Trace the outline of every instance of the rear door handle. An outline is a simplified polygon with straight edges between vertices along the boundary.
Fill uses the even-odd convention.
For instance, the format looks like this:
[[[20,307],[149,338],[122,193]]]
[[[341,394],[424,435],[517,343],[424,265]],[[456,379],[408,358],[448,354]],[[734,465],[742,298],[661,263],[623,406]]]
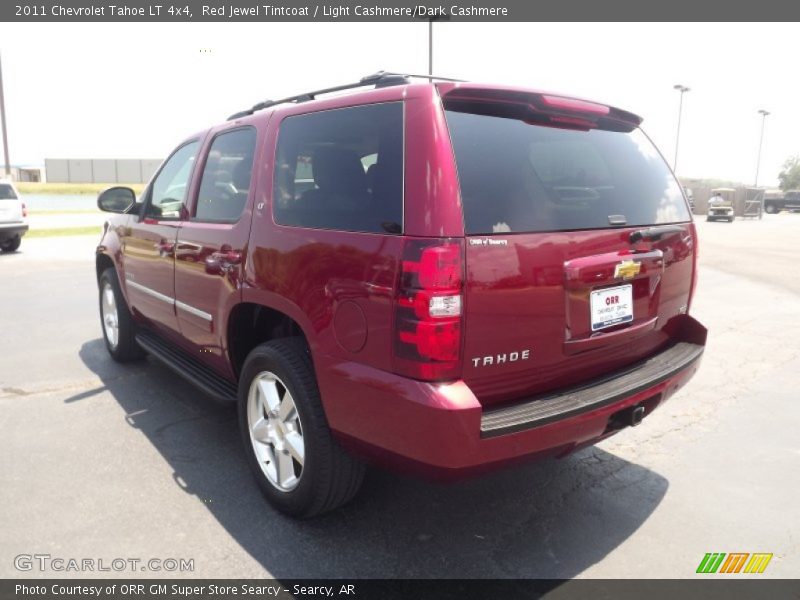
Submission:
[[[221,264],[231,266],[240,264],[242,257],[240,251],[228,250],[230,251],[221,251],[212,253],[209,257],[216,261],[217,261]]]
[[[162,238],[156,245],[158,251],[160,256],[164,257],[173,255],[175,247],[175,244],[166,240]]]
[[[213,252],[205,259],[206,271],[211,274],[228,274],[235,266],[240,264],[242,260],[242,256],[241,251],[229,250],[222,249],[219,251]]]

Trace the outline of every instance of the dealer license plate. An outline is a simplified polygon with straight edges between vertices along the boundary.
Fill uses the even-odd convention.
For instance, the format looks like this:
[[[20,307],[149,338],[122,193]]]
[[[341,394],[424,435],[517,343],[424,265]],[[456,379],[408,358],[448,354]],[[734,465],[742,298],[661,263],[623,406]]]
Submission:
[[[633,307],[632,284],[592,291],[590,299],[591,321],[591,330],[595,331],[633,321]]]

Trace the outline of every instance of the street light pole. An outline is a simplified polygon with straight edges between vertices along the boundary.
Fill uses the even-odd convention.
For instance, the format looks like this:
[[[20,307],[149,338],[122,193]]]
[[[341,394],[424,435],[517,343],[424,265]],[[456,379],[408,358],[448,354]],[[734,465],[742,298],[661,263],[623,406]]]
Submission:
[[[680,91],[679,107],[677,128],[676,135],[675,152],[673,164],[673,171],[677,172],[677,164],[679,143],[681,123],[682,113],[682,101],[684,93],[690,91],[689,87],[679,84],[677,84],[672,87],[676,90]]]
[[[432,76],[433,70],[433,19],[429,19],[429,49],[428,72],[429,76]]]
[[[4,154],[5,175],[10,178],[11,173],[8,148],[7,133],[5,108],[2,72],[2,61],[0,57],[0,125],[2,128],[2,138]]]
[[[756,171],[755,178],[754,187],[758,188],[758,179],[760,167],[761,154],[762,150],[765,124],[766,116],[770,115],[770,112],[763,109],[761,109],[757,112],[762,115],[762,121],[758,154]]]

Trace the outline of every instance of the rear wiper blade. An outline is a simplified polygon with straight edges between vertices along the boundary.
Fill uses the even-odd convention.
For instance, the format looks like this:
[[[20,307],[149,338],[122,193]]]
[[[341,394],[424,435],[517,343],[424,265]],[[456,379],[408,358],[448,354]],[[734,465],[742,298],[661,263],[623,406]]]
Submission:
[[[643,240],[646,241],[654,241],[660,239],[665,236],[684,232],[684,228],[679,225],[665,225],[663,226],[658,226],[650,227],[634,231],[629,236],[629,242],[633,244]]]

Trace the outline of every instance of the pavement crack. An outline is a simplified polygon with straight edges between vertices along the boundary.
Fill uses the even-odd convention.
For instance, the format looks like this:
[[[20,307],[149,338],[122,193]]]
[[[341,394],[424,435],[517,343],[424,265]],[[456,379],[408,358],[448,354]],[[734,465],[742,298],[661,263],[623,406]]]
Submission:
[[[64,392],[81,392],[93,390],[100,387],[104,389],[113,383],[139,374],[139,372],[131,372],[109,377],[88,379],[35,388],[24,388],[12,386],[5,386],[0,389],[0,399],[15,397],[25,397]]]

